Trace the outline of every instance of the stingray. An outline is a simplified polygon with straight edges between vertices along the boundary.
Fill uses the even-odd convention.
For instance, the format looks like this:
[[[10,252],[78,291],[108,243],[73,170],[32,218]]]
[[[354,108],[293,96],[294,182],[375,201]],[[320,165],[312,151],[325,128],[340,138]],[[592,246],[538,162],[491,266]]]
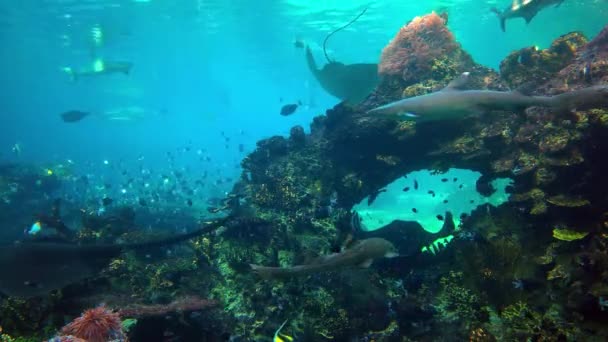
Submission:
[[[330,94],[348,103],[353,104],[359,103],[367,97],[375,88],[379,82],[378,69],[378,65],[374,63],[366,63],[346,64],[331,60],[328,56],[326,50],[326,44],[329,38],[337,32],[349,26],[365,13],[367,7],[355,18],[345,25],[335,30],[326,36],[323,45],[324,54],[328,62],[322,69],[318,68],[311,51],[307,45],[306,50],[306,58],[309,69],[320,84],[322,88]]]
[[[124,252],[165,246],[181,242],[214,230],[226,222],[228,217],[209,224],[193,232],[164,239],[141,243],[125,244],[93,244],[85,245],[64,242],[50,241],[32,241],[13,244],[0,247],[0,293],[10,296],[25,297],[32,297],[44,295],[51,291],[60,289],[96,275],[114,258]]]

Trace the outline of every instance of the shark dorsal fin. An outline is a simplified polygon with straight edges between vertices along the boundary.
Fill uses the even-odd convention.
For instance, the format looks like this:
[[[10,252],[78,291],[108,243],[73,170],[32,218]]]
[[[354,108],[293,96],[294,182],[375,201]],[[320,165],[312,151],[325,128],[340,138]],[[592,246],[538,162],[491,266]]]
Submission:
[[[456,78],[451,81],[443,90],[444,91],[458,90],[462,90],[464,87],[468,82],[470,74],[469,72],[464,72]]]

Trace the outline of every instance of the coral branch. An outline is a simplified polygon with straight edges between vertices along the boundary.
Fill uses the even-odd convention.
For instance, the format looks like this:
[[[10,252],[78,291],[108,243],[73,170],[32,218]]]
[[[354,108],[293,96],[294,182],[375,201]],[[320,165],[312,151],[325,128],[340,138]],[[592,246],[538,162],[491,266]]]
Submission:
[[[118,314],[122,317],[135,317],[158,316],[164,315],[175,312],[186,312],[202,310],[217,306],[219,302],[211,300],[204,299],[194,296],[188,296],[186,297],[180,298],[168,304],[155,304],[151,305],[135,304],[127,306],[118,310]]]

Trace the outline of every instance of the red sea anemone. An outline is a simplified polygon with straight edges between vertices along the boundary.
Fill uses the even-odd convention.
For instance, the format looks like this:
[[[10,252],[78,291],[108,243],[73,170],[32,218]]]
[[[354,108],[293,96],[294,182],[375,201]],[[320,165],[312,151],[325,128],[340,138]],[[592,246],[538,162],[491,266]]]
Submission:
[[[102,305],[98,307],[85,311],[81,316],[75,319],[61,330],[61,335],[69,335],[83,339],[89,342],[105,342],[115,340],[126,341],[121,325],[121,319],[118,313],[116,313]]]

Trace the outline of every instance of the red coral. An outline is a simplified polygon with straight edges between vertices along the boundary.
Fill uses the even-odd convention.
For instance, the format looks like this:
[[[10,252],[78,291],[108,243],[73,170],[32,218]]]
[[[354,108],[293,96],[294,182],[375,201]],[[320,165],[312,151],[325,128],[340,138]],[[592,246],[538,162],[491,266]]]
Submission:
[[[104,342],[114,340],[127,341],[122,330],[121,319],[119,314],[110,310],[103,305],[101,306],[87,310],[79,317],[75,319],[61,330],[61,335],[66,338],[70,337],[74,337],[82,339],[88,342]]]
[[[204,299],[194,296],[189,296],[181,298],[167,304],[154,304],[152,305],[136,304],[121,308],[118,312],[121,317],[136,317],[159,316],[174,312],[183,312],[196,311],[205,309],[216,306],[218,304],[216,301]]]
[[[382,76],[401,76],[405,81],[415,74],[419,74],[423,73],[431,68],[433,60],[439,58],[456,49],[458,45],[455,41],[453,34],[448,30],[444,19],[435,13],[433,13],[420,17],[416,17],[406,25],[402,27],[396,36],[383,50],[379,67],[379,74]]]

